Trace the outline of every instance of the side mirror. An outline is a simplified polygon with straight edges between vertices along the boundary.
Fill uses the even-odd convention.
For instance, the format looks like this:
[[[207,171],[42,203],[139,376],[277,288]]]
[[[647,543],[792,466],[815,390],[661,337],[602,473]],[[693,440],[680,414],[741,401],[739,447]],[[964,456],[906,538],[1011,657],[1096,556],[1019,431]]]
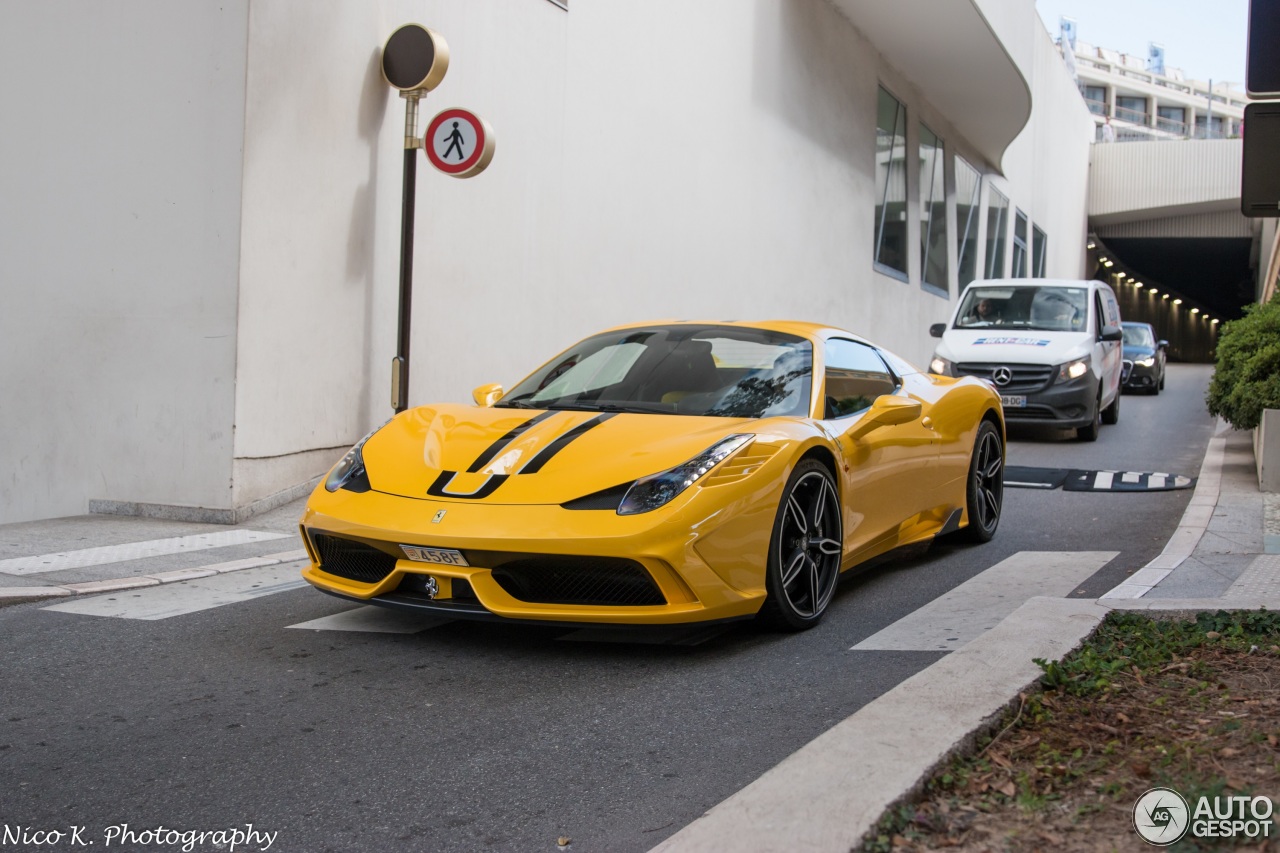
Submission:
[[[888,395],[884,395],[875,400],[868,411],[847,434],[851,440],[856,440],[881,427],[906,423],[919,419],[922,413],[922,406],[919,402],[910,398]]]
[[[1169,341],[1162,339],[1157,342],[1157,349],[1167,349]]]
[[[943,337],[946,327],[946,323],[937,323],[930,326],[929,332],[932,337],[939,338]]]
[[[1123,338],[1123,330],[1117,326],[1108,326],[1103,329],[1101,336],[1101,341],[1121,341]]]
[[[501,398],[504,392],[503,386],[499,384],[494,383],[482,385],[474,389],[472,393],[473,398],[476,404],[483,407],[491,407]]]

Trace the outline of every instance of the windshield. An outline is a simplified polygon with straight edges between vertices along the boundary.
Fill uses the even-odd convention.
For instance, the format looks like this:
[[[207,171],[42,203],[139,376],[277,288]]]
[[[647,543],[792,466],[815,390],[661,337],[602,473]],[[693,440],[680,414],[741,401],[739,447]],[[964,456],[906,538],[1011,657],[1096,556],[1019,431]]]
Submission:
[[[1155,344],[1151,328],[1146,325],[1132,325],[1124,324],[1123,329],[1123,342],[1125,346],[1153,348]]]
[[[998,326],[1047,331],[1085,331],[1088,325],[1088,290],[1084,287],[1040,286],[996,287],[972,287],[966,293],[955,323],[955,328],[982,328]]]
[[[812,345],[803,338],[766,330],[736,327],[683,325],[629,329],[590,337],[558,356],[508,392],[496,405],[502,407],[640,412],[756,418],[785,415],[804,416],[809,413],[812,361]]]

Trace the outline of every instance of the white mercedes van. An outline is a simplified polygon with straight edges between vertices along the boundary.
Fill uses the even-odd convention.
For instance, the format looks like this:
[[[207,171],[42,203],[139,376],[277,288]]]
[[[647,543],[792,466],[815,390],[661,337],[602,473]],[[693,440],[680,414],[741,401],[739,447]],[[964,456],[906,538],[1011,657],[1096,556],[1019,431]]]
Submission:
[[[964,289],[950,322],[932,325],[929,333],[941,339],[929,368],[932,373],[951,376],[973,375],[991,382],[1000,393],[1007,422],[1040,424],[1076,429],[1078,439],[1096,441],[1102,423],[1115,424],[1119,417],[1123,333],[1118,302],[1112,289],[1104,282],[1048,279],[977,280]]]

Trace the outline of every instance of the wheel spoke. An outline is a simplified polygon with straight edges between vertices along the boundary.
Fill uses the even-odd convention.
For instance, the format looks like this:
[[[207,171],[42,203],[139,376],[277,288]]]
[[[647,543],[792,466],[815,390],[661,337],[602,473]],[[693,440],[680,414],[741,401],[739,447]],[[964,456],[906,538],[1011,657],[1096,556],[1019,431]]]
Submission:
[[[983,489],[979,488],[976,492],[977,504],[975,508],[975,513],[977,517],[975,521],[981,522],[985,526],[985,520],[988,516],[987,501],[987,492]]]
[[[809,578],[811,613],[816,613],[819,605],[820,596],[819,591],[819,577],[820,573],[818,564],[810,558],[807,559],[810,567]]]
[[[793,493],[788,499],[787,505],[788,513],[794,522],[799,528],[800,534],[807,534],[809,529],[804,512]]]
[[[822,554],[827,555],[839,555],[842,551],[842,544],[840,541],[830,538],[811,540],[811,544],[817,547]]]
[[[990,489],[986,489],[981,493],[988,508],[987,515],[987,521],[993,521],[998,517],[999,509],[999,503],[994,493]]]
[[[794,581],[803,567],[807,557],[803,550],[799,550],[791,560],[783,574],[782,579],[782,584],[784,588],[789,587]]]

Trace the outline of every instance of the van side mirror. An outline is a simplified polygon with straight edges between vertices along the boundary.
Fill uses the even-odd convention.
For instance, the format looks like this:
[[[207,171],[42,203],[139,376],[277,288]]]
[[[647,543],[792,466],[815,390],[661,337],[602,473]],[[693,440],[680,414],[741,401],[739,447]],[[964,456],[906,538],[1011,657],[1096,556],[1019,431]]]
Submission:
[[[929,332],[932,337],[939,338],[943,337],[946,329],[946,323],[937,323],[930,326]]]
[[[1103,329],[1101,336],[1101,341],[1121,341],[1123,338],[1123,329],[1117,326],[1108,326]]]
[[[502,385],[494,383],[482,385],[474,389],[472,393],[473,399],[477,405],[484,407],[491,407],[502,397],[504,390]]]
[[[846,435],[853,440],[859,439],[880,427],[907,423],[920,418],[922,413],[922,405],[914,399],[892,395],[882,395],[875,400],[868,411]]]

